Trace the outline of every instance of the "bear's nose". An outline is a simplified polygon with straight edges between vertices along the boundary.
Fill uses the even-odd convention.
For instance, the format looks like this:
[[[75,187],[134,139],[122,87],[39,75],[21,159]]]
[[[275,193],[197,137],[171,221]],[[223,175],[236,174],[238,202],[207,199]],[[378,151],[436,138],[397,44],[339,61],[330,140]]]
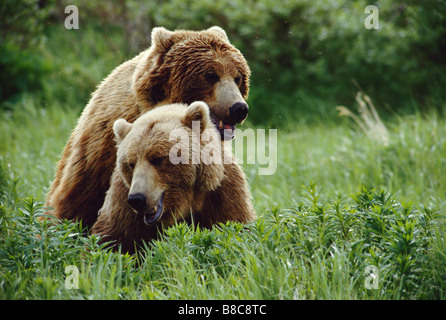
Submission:
[[[128,202],[131,207],[137,212],[139,213],[143,213],[145,211],[146,205],[146,196],[140,193],[135,193],[137,194],[130,194],[128,197]]]
[[[248,112],[248,106],[246,103],[242,102],[235,102],[229,109],[229,116],[231,119],[237,123],[239,123],[244,120],[247,116]]]

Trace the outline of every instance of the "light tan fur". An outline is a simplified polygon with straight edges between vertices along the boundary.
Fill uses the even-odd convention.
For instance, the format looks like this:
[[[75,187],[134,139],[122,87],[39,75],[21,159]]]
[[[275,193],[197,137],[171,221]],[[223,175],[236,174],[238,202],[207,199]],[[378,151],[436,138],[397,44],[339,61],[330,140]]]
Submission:
[[[104,236],[103,241],[111,241],[122,246],[123,251],[133,253],[136,247],[146,241],[156,238],[162,230],[177,221],[185,221],[209,228],[218,223],[230,220],[246,223],[255,219],[255,215],[248,186],[243,171],[236,163],[229,148],[219,154],[219,159],[215,163],[205,164],[201,161],[197,164],[192,163],[193,143],[193,135],[199,133],[193,131],[193,120],[200,124],[200,133],[208,133],[207,139],[199,139],[199,154],[202,148],[210,145],[216,149],[225,148],[225,142],[221,142],[217,131],[210,120],[208,106],[202,102],[195,102],[189,106],[182,104],[165,105],[152,110],[143,115],[132,124],[124,120],[116,120],[114,127],[118,147],[117,154],[117,161],[110,188],[107,193],[97,221],[92,228],[92,232]],[[164,191],[164,211],[159,222],[152,225],[146,225],[143,220],[143,214],[134,212],[126,200],[131,193],[142,193],[147,199],[147,207],[152,208],[156,203]],[[187,134],[189,163],[172,164],[169,160],[169,154],[177,141],[172,141],[171,134],[176,129],[183,129]],[[231,156],[231,164],[223,164],[223,157],[225,152]]]

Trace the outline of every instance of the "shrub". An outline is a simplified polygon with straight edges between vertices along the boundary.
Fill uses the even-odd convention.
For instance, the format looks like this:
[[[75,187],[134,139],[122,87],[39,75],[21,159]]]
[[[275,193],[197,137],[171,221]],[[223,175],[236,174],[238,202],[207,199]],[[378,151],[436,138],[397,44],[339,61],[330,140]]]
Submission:
[[[44,27],[45,21],[48,15],[48,9],[40,7],[36,1],[24,0],[15,1],[13,0],[5,0],[0,3],[0,68],[2,71],[0,74],[0,109],[14,105],[5,101],[13,102],[18,98],[21,93],[30,92],[35,92],[42,89],[42,82],[51,70],[51,62],[42,57],[39,47],[40,42],[43,37]]]

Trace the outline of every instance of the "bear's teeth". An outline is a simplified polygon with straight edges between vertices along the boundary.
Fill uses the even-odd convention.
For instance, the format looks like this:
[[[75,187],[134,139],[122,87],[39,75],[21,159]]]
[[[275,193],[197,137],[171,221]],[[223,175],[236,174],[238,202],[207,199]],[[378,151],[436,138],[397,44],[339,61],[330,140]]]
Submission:
[[[219,129],[222,129],[223,127],[223,123],[222,119],[219,123]]]

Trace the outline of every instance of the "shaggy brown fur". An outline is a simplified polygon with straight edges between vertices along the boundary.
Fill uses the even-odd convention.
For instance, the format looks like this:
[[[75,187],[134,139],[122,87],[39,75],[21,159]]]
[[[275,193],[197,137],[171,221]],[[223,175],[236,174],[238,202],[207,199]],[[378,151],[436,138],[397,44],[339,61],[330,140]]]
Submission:
[[[111,74],[102,81],[84,110],[63,152],[62,157],[58,164],[55,176],[47,198],[47,206],[54,209],[50,212],[58,218],[75,219],[82,219],[84,225],[91,227],[96,220],[98,211],[101,207],[110,184],[110,180],[116,159],[112,127],[115,120],[121,117],[132,123],[142,114],[160,104],[173,103],[190,103],[200,99],[209,105],[214,121],[226,123],[230,121],[228,117],[228,108],[236,102],[243,101],[248,96],[250,71],[242,54],[230,44],[224,31],[217,26],[203,31],[169,31],[163,28],[155,28],[152,32],[150,48],[116,68]]]
[[[231,220],[245,223],[255,219],[255,213],[251,202],[251,198],[243,171],[236,163],[229,148],[218,153],[218,161],[206,163],[205,154],[193,148],[192,128],[192,121],[198,121],[202,132],[208,128],[212,138],[197,140],[200,145],[199,149],[212,146],[216,151],[229,142],[220,142],[219,134],[210,120],[208,107],[202,102],[195,102],[188,107],[183,104],[175,104],[159,107],[148,112],[131,124],[122,119],[115,122],[114,129],[118,146],[117,161],[110,188],[107,192],[104,204],[92,229],[93,233],[103,235],[102,241],[113,241],[114,244],[121,245],[123,252],[134,253],[136,247],[141,245],[142,240],[147,241],[157,237],[164,228],[173,225],[175,221],[193,221],[197,225],[210,228],[214,224]],[[187,148],[190,162],[174,164],[168,159],[172,148],[178,142],[169,136],[177,128],[183,129],[187,136]],[[163,208],[161,216],[155,223],[145,223],[145,216],[152,211],[161,197]],[[129,195],[137,193],[144,196],[144,208],[137,212],[128,202]],[[194,164],[191,157],[194,152],[201,155],[201,161]],[[223,164],[223,155],[227,152],[230,156],[229,164]]]

